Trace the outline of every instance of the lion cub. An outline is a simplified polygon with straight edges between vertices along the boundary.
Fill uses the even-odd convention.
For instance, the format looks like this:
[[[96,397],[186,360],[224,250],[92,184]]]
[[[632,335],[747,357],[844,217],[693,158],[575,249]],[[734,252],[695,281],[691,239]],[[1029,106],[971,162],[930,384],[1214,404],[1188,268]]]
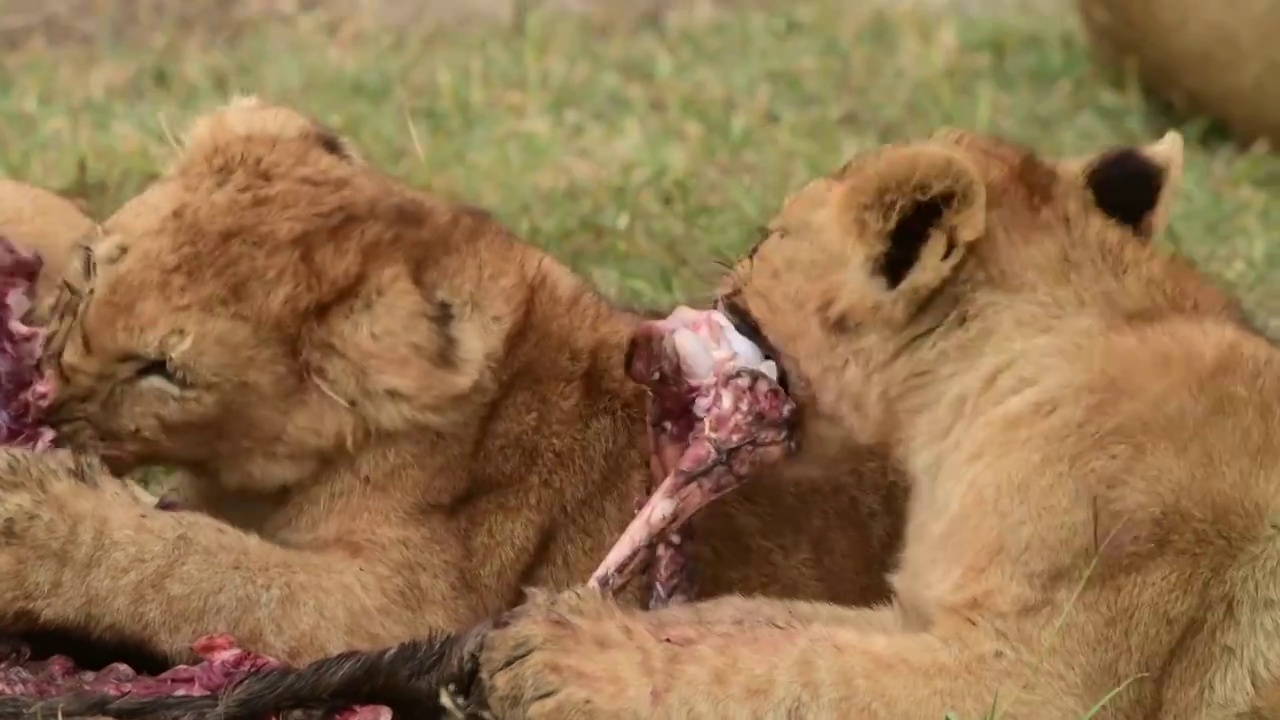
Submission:
[[[795,193],[769,225],[769,235],[735,266],[718,299],[726,312],[759,327],[800,396],[807,421],[834,425],[851,442],[882,443],[909,474],[911,490],[901,564],[892,577],[896,602],[878,609],[730,597],[649,614],[625,610],[585,590],[539,595],[482,639],[481,682],[497,718],[901,718],[1166,719],[1275,717],[1280,659],[1280,350],[1241,322],[1238,306],[1184,260],[1158,252],[1146,239],[1162,222],[1182,165],[1182,141],[1174,132],[1147,148],[1124,148],[1075,163],[1056,163],[997,139],[958,131],[861,155]]]
[[[649,480],[645,390],[624,376],[624,355],[638,316],[619,311],[548,254],[523,243],[487,214],[405,187],[362,161],[343,140],[291,109],[246,98],[199,119],[169,173],[104,221],[92,286],[59,322],[47,363],[59,386],[50,421],[73,448],[96,451],[116,474],[145,463],[179,466],[191,475],[179,513],[137,506],[107,477],[78,482],[42,458],[8,452],[9,473],[1,479],[0,612],[101,637],[135,639],[176,660],[201,633],[229,632],[245,646],[292,663],[462,628],[522,600],[525,587],[566,588],[586,578],[643,501]],[[699,518],[695,554],[703,596],[743,592],[864,604],[885,600],[901,527],[905,490],[880,453],[814,440],[804,457]]]

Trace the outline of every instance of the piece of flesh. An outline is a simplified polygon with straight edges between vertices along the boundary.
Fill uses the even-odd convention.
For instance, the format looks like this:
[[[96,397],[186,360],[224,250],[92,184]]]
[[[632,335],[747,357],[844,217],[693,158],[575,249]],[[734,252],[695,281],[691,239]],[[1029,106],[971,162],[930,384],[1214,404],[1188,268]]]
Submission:
[[[42,262],[38,255],[24,253],[8,239],[0,236],[0,357],[0,445],[19,447],[41,450],[50,447],[54,438],[53,430],[41,422],[41,416],[50,399],[50,386],[39,375],[38,364],[46,333],[40,328],[27,325],[21,320],[33,303],[35,283],[42,268]]]
[[[122,663],[113,664],[95,672],[78,669],[66,656],[55,656],[43,661],[31,662],[22,646],[8,648],[8,655],[0,664],[0,720],[15,720],[19,718],[56,717],[70,718],[99,716],[153,718],[187,716],[186,709],[181,701],[170,701],[175,698],[194,699],[217,695],[247,678],[271,670],[288,670],[277,660],[238,648],[232,636],[220,634],[201,637],[191,647],[202,661],[193,665],[178,665],[153,677],[140,675]],[[391,710],[385,706],[363,705],[340,710],[327,715],[335,720],[392,720]],[[112,707],[111,699],[127,697],[129,702]],[[264,715],[259,720],[276,720],[277,715]],[[139,702],[146,699],[160,701],[151,705]],[[216,705],[207,709],[216,714]]]

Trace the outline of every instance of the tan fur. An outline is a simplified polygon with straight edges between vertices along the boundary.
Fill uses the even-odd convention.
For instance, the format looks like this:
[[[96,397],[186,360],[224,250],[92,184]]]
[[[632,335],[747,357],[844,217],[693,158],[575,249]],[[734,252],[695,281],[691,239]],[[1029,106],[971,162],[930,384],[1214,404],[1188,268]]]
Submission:
[[[729,597],[666,611],[637,614],[584,589],[538,596],[483,641],[482,680],[497,718],[712,718],[901,719],[986,718],[1170,720],[1276,717],[1280,660],[1280,351],[1241,322],[1237,305],[1180,258],[1163,254],[1148,242],[1176,185],[1181,143],[1175,134],[1142,150],[1100,154],[1086,162],[1050,162],[997,139],[947,131],[930,140],[888,147],[862,156],[796,193],[769,225],[770,234],[738,264],[720,294],[725,310],[756,320],[799,392],[807,422],[835,423],[845,437],[884,444],[909,473],[912,487],[901,567],[894,573],[895,603],[878,609]]]
[[[12,179],[0,178],[0,234],[24,250],[38,252],[44,264],[35,288],[35,301],[26,319],[37,324],[46,322],[65,273],[83,261],[85,245],[92,245],[96,224],[76,204],[51,191]]]
[[[1118,70],[1135,71],[1151,90],[1181,110],[1206,116],[1222,123],[1241,141],[1268,140],[1273,149],[1280,145],[1280,52],[1272,41],[1280,27],[1280,5],[1272,0],[1234,0],[1224,3],[1208,3],[1197,0],[1076,0],[1083,26],[1101,62]]]
[[[616,310],[551,256],[520,242],[488,215],[406,188],[356,158],[341,140],[294,111],[247,98],[198,120],[170,173],[105,221],[93,288],[59,320],[49,360],[60,381],[52,422],[77,447],[97,450],[118,473],[141,464],[180,464],[195,478],[182,492],[191,512],[144,511],[82,488],[16,517],[0,495],[0,516],[25,560],[0,586],[0,607],[38,613],[42,621],[108,637],[124,634],[176,657],[202,632],[231,632],[247,647],[296,663],[352,648],[374,648],[444,629],[459,629],[521,600],[524,587],[566,588],[586,578],[634,513],[648,483],[644,391],[623,374],[624,353],[639,317]],[[805,458],[699,518],[695,557],[704,594],[761,593],[853,603],[883,601],[901,527],[903,487],[879,454],[815,442]],[[33,473],[22,482],[61,487],[63,478]],[[851,543],[857,551],[833,554],[830,547]]]

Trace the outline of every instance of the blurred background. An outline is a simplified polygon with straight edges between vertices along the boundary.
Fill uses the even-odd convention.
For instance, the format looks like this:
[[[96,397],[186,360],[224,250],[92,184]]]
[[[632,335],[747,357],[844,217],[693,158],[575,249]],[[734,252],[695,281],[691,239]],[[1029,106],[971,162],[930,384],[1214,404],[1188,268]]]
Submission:
[[[1235,32],[1275,30],[1276,0],[1237,0],[1211,9],[1192,0],[1083,0],[1095,13],[1089,26],[1073,0],[13,0],[0,0],[0,174],[55,189],[103,218],[158,173],[190,119],[241,91],[257,93],[311,113],[353,139],[364,156],[411,183],[485,206],[531,241],[565,260],[612,296],[633,303],[699,297],[719,273],[714,261],[740,252],[789,191],[860,149],[954,125],[1006,135],[1054,155],[1156,139],[1168,128],[1178,128],[1188,139],[1188,176],[1163,243],[1187,254],[1240,293],[1265,327],[1280,314],[1280,164],[1266,140],[1229,111],[1252,98],[1280,98],[1257,90],[1279,72],[1266,72],[1274,38],[1226,43],[1202,36],[1233,16]],[[1194,84],[1230,85],[1236,77],[1239,95],[1202,98]],[[1108,61],[1086,30],[1111,37]],[[1203,54],[1208,41],[1233,56]]]

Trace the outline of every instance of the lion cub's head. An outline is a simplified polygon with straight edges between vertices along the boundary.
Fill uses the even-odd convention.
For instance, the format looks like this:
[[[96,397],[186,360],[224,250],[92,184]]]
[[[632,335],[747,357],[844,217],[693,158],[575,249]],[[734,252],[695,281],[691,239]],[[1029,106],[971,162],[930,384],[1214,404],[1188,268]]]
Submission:
[[[105,221],[88,289],[59,322],[46,361],[58,387],[51,420],[68,442],[96,446],[117,472],[141,464],[180,464],[233,489],[273,490],[301,481],[365,443],[410,429],[437,440],[466,425],[477,406],[463,398],[484,398],[510,321],[525,298],[519,246],[498,225],[478,211],[437,202],[382,175],[357,158],[341,138],[291,109],[248,98],[213,112],[197,120],[180,155],[163,177]]]
[[[957,370],[952,358],[962,347],[969,358],[976,344],[1033,339],[1042,331],[1069,319],[1096,317],[1099,323],[1139,321],[1166,313],[1215,313],[1237,317],[1237,304],[1209,284],[1185,260],[1161,254],[1149,241],[1165,224],[1170,200],[1182,170],[1182,140],[1175,132],[1146,147],[1120,148],[1082,158],[1052,162],[999,139],[949,130],[926,141],[890,146],[857,156],[833,174],[816,179],[792,195],[767,226],[766,234],[735,267],[721,289],[717,304],[775,355],[807,415],[834,418],[841,432],[872,443],[889,440],[902,410],[901,393]]]

